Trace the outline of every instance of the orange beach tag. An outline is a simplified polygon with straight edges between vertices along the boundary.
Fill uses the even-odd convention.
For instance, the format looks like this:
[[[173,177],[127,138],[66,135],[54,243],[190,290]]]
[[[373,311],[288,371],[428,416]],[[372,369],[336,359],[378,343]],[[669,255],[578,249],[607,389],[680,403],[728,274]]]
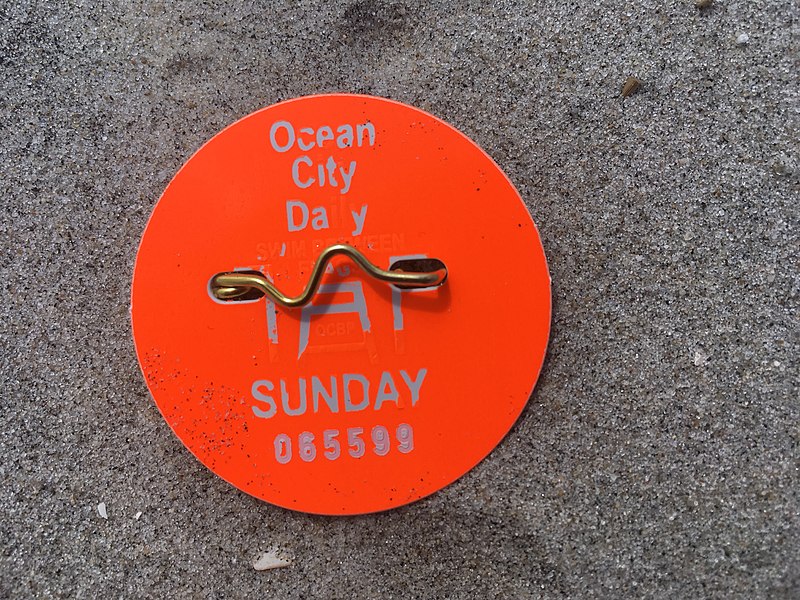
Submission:
[[[463,134],[430,114],[393,101],[358,95],[326,95],[298,98],[260,110],[231,125],[206,143],[176,174],[153,211],[137,253],[132,292],[132,322],[137,353],[146,382],[164,418],[186,447],[214,473],[249,494],[288,509],[323,514],[354,514],[380,511],[421,499],[454,481],[482,460],[504,437],[521,413],[538,377],[548,341],[551,307],[549,274],[538,232],[517,191],[493,160]],[[266,296],[227,302],[214,296],[209,282],[216,273],[243,270],[262,273],[282,292],[295,296],[304,289],[316,259],[329,245],[348,243],[383,270],[397,260],[436,257],[447,266],[447,281],[437,288],[402,289],[370,277],[348,257],[338,256],[331,261],[310,304],[286,309]]]

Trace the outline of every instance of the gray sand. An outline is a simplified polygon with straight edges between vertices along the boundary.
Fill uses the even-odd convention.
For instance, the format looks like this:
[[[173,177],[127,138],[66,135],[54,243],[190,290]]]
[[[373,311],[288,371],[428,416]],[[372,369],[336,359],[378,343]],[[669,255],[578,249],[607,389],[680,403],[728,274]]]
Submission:
[[[0,597],[351,598],[457,598],[652,597],[785,598],[800,596],[800,513],[798,471],[798,108],[798,6],[790,0],[720,0],[700,11],[692,1],[446,2],[436,7],[414,2],[284,2],[118,3],[3,2],[0,6],[0,68],[2,72],[2,252],[0,463]],[[134,355],[128,313],[133,260],[147,217],[171,176],[201,144],[228,123],[280,99],[326,91],[361,92],[393,98],[432,112],[465,132],[490,153],[519,188],[542,233],[554,283],[554,317],[550,350],[538,387],[518,424],[490,457],[457,483],[418,503],[386,513],[352,518],[313,517],[276,508],[237,491],[204,468],[177,440],[150,399]],[[258,554],[274,546],[295,558],[291,567],[258,573],[251,565]],[[629,75],[641,79],[642,87],[623,101],[619,90]]]

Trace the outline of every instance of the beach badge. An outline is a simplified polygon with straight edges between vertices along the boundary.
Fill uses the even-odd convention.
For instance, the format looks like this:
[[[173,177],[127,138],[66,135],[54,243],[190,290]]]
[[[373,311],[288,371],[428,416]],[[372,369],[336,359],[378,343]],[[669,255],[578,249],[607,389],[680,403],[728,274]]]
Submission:
[[[430,114],[397,102],[369,96],[334,94],[298,98],[264,108],[227,127],[201,147],[175,175],[155,207],[142,238],[134,270],[131,313],[136,351],[146,383],[163,417],[185,446],[211,471],[239,489],[272,504],[299,511],[335,515],[368,513],[405,505],[440,490],[474,467],[500,443],[526,406],[544,360],[551,315],[550,277],[538,231],[516,189],[494,161],[465,135]]]

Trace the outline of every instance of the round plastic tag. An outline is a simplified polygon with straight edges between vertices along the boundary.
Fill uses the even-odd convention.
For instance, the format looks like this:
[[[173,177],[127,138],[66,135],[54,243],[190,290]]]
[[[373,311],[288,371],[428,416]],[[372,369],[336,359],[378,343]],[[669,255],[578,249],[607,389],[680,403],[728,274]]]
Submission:
[[[132,320],[137,353],[147,384],[163,416],[188,449],[213,472],[249,494],[285,508],[323,514],[356,514],[383,510],[409,503],[441,489],[471,469],[498,444],[517,419],[531,394],[545,355],[550,319],[550,279],[538,232],[517,192],[498,166],[472,141],[444,122],[420,110],[385,99],[351,95],[303,97],[265,108],[231,125],[205,144],[178,172],[155,207],[139,248],[132,290]],[[334,257],[309,305],[286,309],[266,296],[243,296],[229,301],[216,298],[209,283],[217,273],[243,270],[263,274],[283,293],[297,296],[305,287],[317,256],[338,242],[353,246],[384,270],[398,260],[435,257],[447,265],[447,282],[436,288],[402,289],[370,277],[348,257]]]

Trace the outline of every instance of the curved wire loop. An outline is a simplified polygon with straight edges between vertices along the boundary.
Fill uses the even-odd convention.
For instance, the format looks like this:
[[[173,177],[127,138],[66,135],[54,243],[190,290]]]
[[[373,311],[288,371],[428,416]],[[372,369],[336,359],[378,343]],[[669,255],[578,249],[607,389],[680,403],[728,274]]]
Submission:
[[[297,297],[289,297],[278,290],[263,274],[247,272],[226,272],[215,275],[211,281],[211,290],[215,297],[221,300],[234,301],[254,290],[268,296],[277,303],[288,308],[302,307],[311,301],[319,286],[328,262],[336,255],[345,255],[352,259],[362,270],[374,278],[402,288],[432,288],[442,285],[447,277],[447,270],[444,264],[437,259],[431,259],[398,261],[388,271],[377,267],[357,249],[347,244],[338,244],[326,248],[316,260],[309,280],[303,292]],[[402,267],[415,267],[417,262],[425,264],[422,270],[406,270]]]

